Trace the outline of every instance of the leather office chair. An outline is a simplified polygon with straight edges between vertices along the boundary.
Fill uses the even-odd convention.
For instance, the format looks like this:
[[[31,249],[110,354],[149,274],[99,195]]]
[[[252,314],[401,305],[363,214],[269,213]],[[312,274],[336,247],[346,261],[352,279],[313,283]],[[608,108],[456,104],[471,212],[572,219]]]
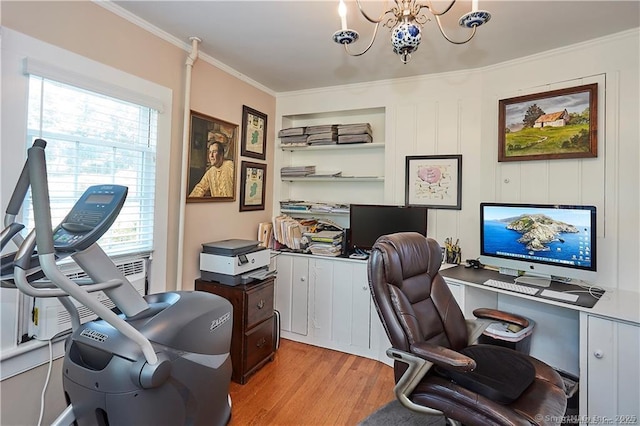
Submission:
[[[436,241],[416,233],[399,233],[380,237],[373,247],[368,263],[369,283],[375,305],[392,347],[386,353],[394,359],[395,393],[401,404],[412,410],[428,413],[442,413],[451,424],[480,425],[543,425],[560,424],[566,408],[566,399],[562,379],[553,368],[525,354],[499,346],[473,344],[487,325],[498,320],[528,326],[525,318],[492,309],[478,309],[473,313],[480,319],[466,320],[439,271],[442,257],[441,248]]]

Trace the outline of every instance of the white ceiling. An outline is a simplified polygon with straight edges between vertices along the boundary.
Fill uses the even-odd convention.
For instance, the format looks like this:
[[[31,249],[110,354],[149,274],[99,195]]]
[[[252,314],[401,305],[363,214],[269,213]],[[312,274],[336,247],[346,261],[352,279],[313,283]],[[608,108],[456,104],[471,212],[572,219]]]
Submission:
[[[372,49],[361,57],[350,57],[332,39],[332,33],[341,27],[337,11],[338,0],[256,1],[237,0],[233,1],[136,1],[112,1],[116,6],[156,27],[188,45],[192,36],[201,38],[200,51],[274,92],[281,92],[478,68],[600,37],[640,26],[640,0],[622,1],[617,0],[595,1],[523,0],[479,1],[479,7],[492,13],[491,21],[479,28],[473,41],[463,45],[450,44],[439,34],[434,18],[425,24],[421,45],[406,66],[391,50],[389,29],[381,26]],[[355,46],[363,50],[374,28],[361,17],[353,0],[348,0],[348,26],[360,32],[361,40]],[[470,10],[471,0],[459,0],[442,21],[452,37],[462,38],[465,33],[457,24],[458,17]],[[377,17],[386,2],[366,0],[364,4],[366,11]],[[434,8],[442,10],[449,2],[433,1]],[[628,52],[637,57],[639,52]]]

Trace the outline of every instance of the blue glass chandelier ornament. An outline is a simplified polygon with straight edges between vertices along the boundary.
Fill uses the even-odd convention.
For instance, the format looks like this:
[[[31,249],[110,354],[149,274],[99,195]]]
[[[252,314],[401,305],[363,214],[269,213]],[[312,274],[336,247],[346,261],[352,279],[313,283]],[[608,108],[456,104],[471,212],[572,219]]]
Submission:
[[[457,1],[453,0],[443,11],[438,12],[433,7],[430,0],[394,0],[394,6],[384,11],[376,18],[369,16],[362,8],[361,0],[356,0],[359,11],[365,19],[374,25],[373,34],[369,43],[361,52],[352,52],[348,46],[359,39],[359,33],[355,30],[347,28],[346,18],[346,7],[344,0],[340,0],[338,10],[341,20],[341,29],[333,34],[333,40],[337,43],[343,45],[346,53],[352,56],[360,56],[366,53],[372,46],[381,23],[391,29],[391,42],[394,53],[398,54],[405,65],[411,58],[411,54],[417,50],[422,38],[422,27],[431,19],[425,14],[426,10],[434,17],[440,32],[446,40],[454,44],[463,44],[468,42],[474,37],[477,28],[490,20],[491,14],[486,11],[477,9],[477,0],[472,0],[472,10],[461,17],[458,22],[460,26],[472,30],[465,40],[454,40],[447,35],[440,21],[440,17],[448,13]]]

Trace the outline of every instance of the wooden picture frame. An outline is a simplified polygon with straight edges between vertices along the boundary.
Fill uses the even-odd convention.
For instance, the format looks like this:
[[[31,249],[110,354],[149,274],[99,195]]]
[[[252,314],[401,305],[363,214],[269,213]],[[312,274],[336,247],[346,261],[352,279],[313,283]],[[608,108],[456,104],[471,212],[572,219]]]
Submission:
[[[241,155],[247,157],[263,160],[266,160],[267,121],[267,115],[245,105],[243,105],[242,122],[242,132]]]
[[[238,125],[204,115],[191,110],[190,125],[189,166],[187,184],[187,202],[235,201],[236,177],[236,152]],[[212,164],[216,161],[219,165]]]
[[[267,165],[262,163],[258,163],[243,161],[241,163],[241,171],[240,202],[239,211],[246,211],[265,210],[266,179],[266,173]]]
[[[405,174],[405,205],[410,206],[423,206],[436,209],[450,209],[461,210],[462,160],[462,155],[431,155],[429,156],[407,156]]]
[[[595,83],[499,100],[499,140],[498,162],[597,157],[597,110],[598,84]]]

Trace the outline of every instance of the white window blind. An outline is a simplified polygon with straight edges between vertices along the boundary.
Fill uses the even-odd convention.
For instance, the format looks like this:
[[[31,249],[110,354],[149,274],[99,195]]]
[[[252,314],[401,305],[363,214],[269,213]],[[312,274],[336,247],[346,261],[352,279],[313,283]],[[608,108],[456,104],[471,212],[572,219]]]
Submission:
[[[109,231],[100,239],[99,244],[110,255],[128,254],[152,251],[153,244],[153,232],[158,110],[57,81],[29,74],[29,87],[27,138],[27,148],[37,137],[47,141],[46,153],[52,216],[52,223],[55,227],[70,210],[75,202],[89,186],[99,184],[115,184],[128,186],[128,195],[122,211]],[[28,228],[33,228],[33,213],[29,201],[25,214],[25,221]]]

